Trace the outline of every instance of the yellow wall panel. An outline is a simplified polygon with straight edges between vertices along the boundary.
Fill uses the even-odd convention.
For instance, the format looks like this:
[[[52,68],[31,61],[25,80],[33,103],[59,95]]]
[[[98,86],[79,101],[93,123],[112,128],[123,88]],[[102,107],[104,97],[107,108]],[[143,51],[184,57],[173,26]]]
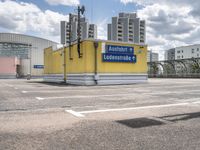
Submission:
[[[97,58],[98,73],[141,73],[146,74],[147,72],[147,46],[133,45],[135,44],[120,43],[112,42],[98,41]],[[65,48],[66,54],[66,70],[67,74],[71,74],[90,73],[94,73],[95,69],[95,54],[94,41],[90,40],[86,40],[88,41],[83,41],[81,44],[81,50],[82,56],[83,57],[79,58],[77,50],[77,46],[76,44],[71,46],[71,50],[70,51],[69,47]],[[130,46],[134,47],[134,54],[136,55],[137,59],[136,63],[111,62],[103,62],[102,59],[102,43],[109,45]],[[61,49],[56,51],[52,51],[52,49],[47,48],[49,49],[45,49],[45,74],[62,74],[64,69],[63,68],[63,55],[61,55],[63,51],[63,49]],[[71,60],[70,57],[70,52],[71,54]]]

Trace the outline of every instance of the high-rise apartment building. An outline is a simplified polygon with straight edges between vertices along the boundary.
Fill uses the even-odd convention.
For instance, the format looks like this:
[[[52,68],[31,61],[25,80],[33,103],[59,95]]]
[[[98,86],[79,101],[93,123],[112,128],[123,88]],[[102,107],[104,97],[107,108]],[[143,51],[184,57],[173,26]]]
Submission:
[[[75,42],[77,40],[78,34],[78,15],[72,14],[70,18],[71,18],[71,25],[70,24],[70,22],[65,21],[61,21],[61,44],[65,44],[69,43],[70,37],[70,26],[71,26],[71,42]],[[80,19],[80,30],[81,40],[85,39],[90,38],[96,39],[97,37],[97,26],[94,24],[89,24],[87,19],[84,17]]]
[[[117,17],[112,17],[112,23],[110,24],[108,24],[107,30],[108,36],[108,40],[124,42],[129,42],[141,44],[145,44],[146,42],[146,27],[145,22],[144,20],[140,20],[140,18],[138,18],[136,13],[119,13],[119,16]]]

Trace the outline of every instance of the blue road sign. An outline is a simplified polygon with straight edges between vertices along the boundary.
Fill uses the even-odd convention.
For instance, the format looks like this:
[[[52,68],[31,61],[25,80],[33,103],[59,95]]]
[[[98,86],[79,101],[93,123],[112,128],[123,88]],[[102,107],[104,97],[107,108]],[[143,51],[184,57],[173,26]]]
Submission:
[[[44,69],[44,65],[34,65],[34,68],[37,69]]]
[[[126,46],[122,46],[110,45],[106,45],[106,51],[104,52],[108,53],[121,54],[134,54],[134,47]]]
[[[114,54],[104,53],[102,56],[102,60],[105,62],[125,62],[136,63],[136,56],[132,54]]]
[[[110,45],[106,45],[105,49],[105,53],[102,53],[102,58],[103,62],[125,62],[136,63],[136,56],[134,54],[134,47],[126,46],[122,46]]]

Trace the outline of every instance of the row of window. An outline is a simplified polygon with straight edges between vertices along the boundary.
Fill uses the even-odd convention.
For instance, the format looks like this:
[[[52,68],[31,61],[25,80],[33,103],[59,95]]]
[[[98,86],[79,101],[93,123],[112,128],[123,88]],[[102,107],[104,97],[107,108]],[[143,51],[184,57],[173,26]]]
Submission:
[[[183,50],[178,50],[177,52],[178,54],[182,52],[183,54]],[[191,53],[194,53],[195,51],[195,49],[191,49]],[[197,48],[196,51],[199,52],[199,48]]]
[[[184,58],[183,54],[182,56],[177,56],[177,59],[183,59]],[[198,53],[196,57],[199,57],[200,55]]]

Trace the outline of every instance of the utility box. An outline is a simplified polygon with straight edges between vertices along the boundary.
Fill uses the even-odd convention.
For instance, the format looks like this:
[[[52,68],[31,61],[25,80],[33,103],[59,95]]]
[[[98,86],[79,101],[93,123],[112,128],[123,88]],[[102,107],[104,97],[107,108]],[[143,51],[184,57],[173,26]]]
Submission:
[[[77,44],[75,43],[70,46],[65,47],[54,51],[51,47],[44,50],[44,71],[45,75],[44,80],[50,82],[54,81],[57,82],[64,82],[64,66],[66,66],[66,83],[80,85],[102,85],[125,84],[131,84],[135,83],[146,82],[148,78],[147,71],[147,45],[140,45],[129,43],[98,40],[87,39],[81,42],[81,57],[79,57],[77,50]],[[66,60],[64,63],[64,49],[65,53]]]

